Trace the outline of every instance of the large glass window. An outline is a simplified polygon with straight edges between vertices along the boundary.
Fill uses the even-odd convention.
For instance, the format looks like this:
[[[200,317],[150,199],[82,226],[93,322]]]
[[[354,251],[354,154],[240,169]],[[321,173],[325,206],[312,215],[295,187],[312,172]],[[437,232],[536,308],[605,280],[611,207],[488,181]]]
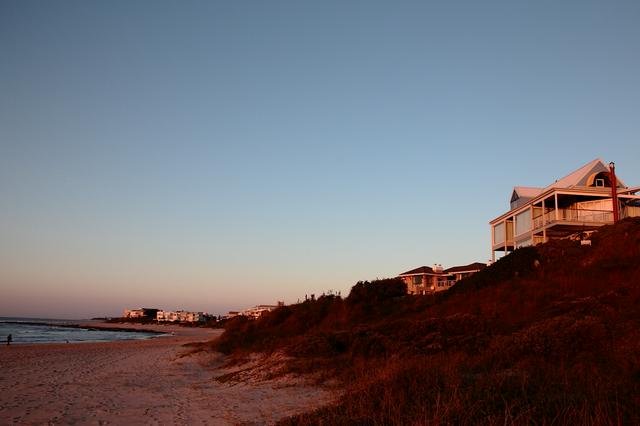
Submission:
[[[520,235],[531,230],[531,212],[528,208],[525,212],[519,213],[516,217],[516,230],[515,234]]]
[[[494,233],[494,244],[499,244],[504,243],[505,239],[505,231],[504,222],[495,225],[493,229]]]
[[[414,276],[413,279],[413,283],[414,285],[418,285],[422,284],[422,276]]]

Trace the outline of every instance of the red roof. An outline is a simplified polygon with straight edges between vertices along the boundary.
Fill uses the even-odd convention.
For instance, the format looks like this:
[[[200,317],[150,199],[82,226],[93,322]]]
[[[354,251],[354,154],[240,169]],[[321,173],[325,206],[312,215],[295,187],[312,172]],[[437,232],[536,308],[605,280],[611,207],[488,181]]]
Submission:
[[[436,272],[430,267],[426,266],[422,266],[400,274],[398,275],[402,276],[410,275],[427,274],[437,275],[440,274],[446,274],[460,272],[475,272],[480,270],[486,267],[486,264],[477,262],[466,265],[460,266],[456,266],[446,269],[441,272]]]
[[[486,264],[478,262],[475,262],[468,265],[451,267],[443,271],[446,273],[465,272],[478,271],[484,269],[486,266]]]
[[[431,267],[425,266],[423,266],[400,274],[401,276],[403,275],[424,274],[435,274],[435,273]]]

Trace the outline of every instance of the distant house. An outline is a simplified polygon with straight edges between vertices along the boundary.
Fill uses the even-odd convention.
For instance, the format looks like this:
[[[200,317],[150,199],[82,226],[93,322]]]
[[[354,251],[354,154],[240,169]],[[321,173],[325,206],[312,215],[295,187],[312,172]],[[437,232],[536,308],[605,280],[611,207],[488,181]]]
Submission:
[[[144,311],[141,309],[125,309],[123,313],[123,317],[126,318],[140,318],[144,317]]]
[[[256,306],[242,311],[241,315],[252,318],[258,318],[267,312],[270,312],[276,309],[279,305],[258,305]]]
[[[138,309],[125,309],[123,313],[123,317],[126,318],[133,319],[138,318],[142,319],[146,318],[151,319],[155,319],[158,309],[154,308],[140,308]]]
[[[254,319],[261,317],[264,313],[273,311],[279,307],[284,306],[284,302],[278,301],[276,305],[258,305],[251,308],[240,311],[230,311],[226,317],[227,319],[232,318],[238,316],[242,316]]]
[[[399,275],[399,277],[406,283],[408,294],[426,294],[433,293],[449,289],[452,286],[458,281],[479,271],[486,267],[486,264],[477,262],[468,265],[456,266],[447,269],[443,269],[442,265],[437,264],[432,267],[424,266],[410,270]]]
[[[574,234],[593,230],[600,226],[613,223],[616,215],[620,218],[640,216],[640,195],[634,195],[640,191],[640,187],[628,187],[615,174],[613,163],[606,165],[601,159],[595,159],[566,176],[543,188],[518,186],[513,188],[510,203],[510,210],[490,222],[492,259],[496,259],[496,253],[501,252],[507,253],[519,247],[542,243],[551,239],[568,237]]]
[[[157,322],[187,322],[191,323],[198,322],[202,322],[206,320],[206,315],[202,312],[190,312],[181,310],[177,311],[170,311],[158,310],[156,317]]]
[[[184,321],[189,322],[203,322],[205,319],[205,314],[202,312],[186,312],[185,314]]]

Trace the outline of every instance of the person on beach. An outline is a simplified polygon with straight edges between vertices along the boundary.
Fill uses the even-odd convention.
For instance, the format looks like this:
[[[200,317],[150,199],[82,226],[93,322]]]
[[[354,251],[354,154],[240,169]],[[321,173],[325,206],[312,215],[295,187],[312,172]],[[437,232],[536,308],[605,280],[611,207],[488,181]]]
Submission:
[[[7,339],[7,345],[10,345],[12,340],[12,334],[8,334]]]

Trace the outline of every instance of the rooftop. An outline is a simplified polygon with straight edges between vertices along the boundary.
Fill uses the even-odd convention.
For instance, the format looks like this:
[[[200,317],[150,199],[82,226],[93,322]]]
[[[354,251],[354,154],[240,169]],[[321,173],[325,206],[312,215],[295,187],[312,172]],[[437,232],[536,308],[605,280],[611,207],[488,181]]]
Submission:
[[[444,269],[440,272],[436,272],[433,268],[426,266],[422,266],[403,273],[399,274],[400,276],[415,275],[429,274],[433,275],[472,271],[477,271],[486,267],[486,264],[478,262],[475,262],[467,265],[456,266]]]

